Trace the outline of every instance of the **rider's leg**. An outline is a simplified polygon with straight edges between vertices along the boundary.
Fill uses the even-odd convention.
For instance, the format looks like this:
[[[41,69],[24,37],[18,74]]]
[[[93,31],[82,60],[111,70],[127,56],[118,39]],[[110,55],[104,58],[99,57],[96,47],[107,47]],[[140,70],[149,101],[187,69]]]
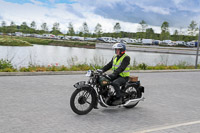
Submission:
[[[116,94],[116,96],[117,100],[112,103],[115,104],[121,104],[122,102],[122,97],[121,99],[122,95],[121,97],[120,86],[122,85],[127,81],[126,78],[120,77],[116,79],[112,82],[113,87],[114,87]]]

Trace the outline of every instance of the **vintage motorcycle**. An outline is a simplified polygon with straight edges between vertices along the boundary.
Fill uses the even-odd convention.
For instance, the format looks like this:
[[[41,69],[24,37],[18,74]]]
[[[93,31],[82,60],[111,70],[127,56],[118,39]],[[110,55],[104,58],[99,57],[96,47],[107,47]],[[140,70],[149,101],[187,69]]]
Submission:
[[[136,106],[139,102],[140,101],[144,99],[142,93],[144,93],[144,87],[140,85],[140,81],[129,81],[125,83],[125,84],[121,86],[122,102],[123,103],[119,105],[115,105],[112,103],[116,100],[115,91],[112,85],[112,83],[107,76],[108,75],[97,70],[93,71],[94,70],[88,70],[86,76],[90,77],[88,81],[82,81],[78,82],[73,86],[77,89],[72,93],[70,100],[70,104],[71,108],[76,114],[80,115],[84,115],[90,112],[93,108],[98,109],[98,103],[103,107],[119,107],[132,108]]]

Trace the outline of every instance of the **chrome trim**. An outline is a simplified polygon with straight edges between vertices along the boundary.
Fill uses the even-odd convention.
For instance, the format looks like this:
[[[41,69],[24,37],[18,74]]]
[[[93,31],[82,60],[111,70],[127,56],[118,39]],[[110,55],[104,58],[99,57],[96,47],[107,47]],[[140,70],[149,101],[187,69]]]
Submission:
[[[143,101],[145,98],[142,96],[141,98],[133,99],[126,102],[125,104],[121,105],[122,106],[127,106],[133,104],[135,104],[140,101]]]
[[[104,102],[101,95],[99,96],[100,98],[100,102],[106,107],[107,107],[110,106],[105,103]]]

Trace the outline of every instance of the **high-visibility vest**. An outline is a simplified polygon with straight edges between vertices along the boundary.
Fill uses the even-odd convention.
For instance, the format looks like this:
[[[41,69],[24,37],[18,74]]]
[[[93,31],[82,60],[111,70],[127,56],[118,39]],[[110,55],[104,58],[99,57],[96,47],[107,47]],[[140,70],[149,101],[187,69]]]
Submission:
[[[114,56],[113,59],[112,71],[114,72],[114,70],[116,70],[121,64],[123,60],[126,56],[129,56],[125,54],[121,57],[120,58],[117,62],[117,55]],[[121,77],[129,77],[130,75],[130,65],[128,65],[125,69],[124,71],[119,74]]]

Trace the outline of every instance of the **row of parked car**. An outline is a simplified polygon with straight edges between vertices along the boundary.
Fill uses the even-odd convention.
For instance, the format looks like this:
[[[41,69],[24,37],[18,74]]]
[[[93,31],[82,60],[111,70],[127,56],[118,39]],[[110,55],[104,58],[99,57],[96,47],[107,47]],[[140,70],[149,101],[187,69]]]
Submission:
[[[142,39],[142,44],[151,45],[159,45],[174,46],[178,46],[176,45],[182,46],[193,47],[197,47],[198,42],[196,41],[191,41],[187,42],[183,41],[177,41],[167,40],[159,41],[161,40],[146,39]]]
[[[188,42],[180,41],[164,40],[163,41],[151,39],[139,39],[123,38],[118,38],[106,37],[97,38],[100,40],[108,43],[124,42],[127,43],[134,43],[148,45],[159,45],[174,46],[178,46],[176,45],[182,46],[193,47],[197,47],[197,43],[199,42],[195,41],[192,41]]]
[[[125,38],[121,38],[103,37],[96,38],[86,37],[75,36],[57,35],[58,36],[51,34],[41,34],[43,35],[37,34],[25,34],[21,32],[16,32],[14,33],[9,33],[6,35],[18,36],[31,37],[42,38],[51,39],[68,40],[86,41],[101,41],[107,43],[118,43],[116,42],[130,43],[128,44],[134,43],[148,45],[160,45],[173,46],[180,45],[190,47],[196,47],[197,45],[197,41],[193,41],[187,42],[181,41],[163,40],[163,41],[151,39],[139,39]],[[0,35],[2,34],[4,33],[0,33]]]
[[[53,39],[67,40],[71,40],[86,41],[98,41],[96,40],[108,43],[124,42],[127,43],[138,43],[142,41],[140,39],[136,40],[138,39],[124,38],[118,38],[106,37],[94,38],[88,37],[72,36],[61,35],[45,34],[41,34],[43,35],[37,34],[27,34],[20,32],[17,32],[13,33],[8,33],[7,35],[17,36],[32,37],[40,38]]]

